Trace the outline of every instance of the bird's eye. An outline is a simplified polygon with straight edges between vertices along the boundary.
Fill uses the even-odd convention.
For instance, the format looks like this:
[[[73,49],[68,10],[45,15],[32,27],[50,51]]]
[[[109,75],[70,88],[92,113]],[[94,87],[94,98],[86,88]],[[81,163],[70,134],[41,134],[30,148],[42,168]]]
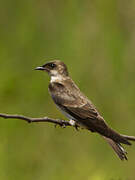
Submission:
[[[57,66],[53,63],[51,63],[48,65],[52,68],[55,68]]]

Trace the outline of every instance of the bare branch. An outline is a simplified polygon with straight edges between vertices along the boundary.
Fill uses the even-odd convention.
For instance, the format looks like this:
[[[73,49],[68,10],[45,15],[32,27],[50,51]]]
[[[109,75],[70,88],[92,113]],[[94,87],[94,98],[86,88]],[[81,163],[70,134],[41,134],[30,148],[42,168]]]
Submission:
[[[0,113],[0,117],[7,119],[18,119],[23,120],[29,123],[40,122],[46,122],[53,123],[53,124],[62,126],[63,127],[70,126],[72,125],[68,122],[70,121],[67,121],[59,119],[53,119],[48,117],[38,118],[33,118],[21,115],[16,115],[6,114]]]

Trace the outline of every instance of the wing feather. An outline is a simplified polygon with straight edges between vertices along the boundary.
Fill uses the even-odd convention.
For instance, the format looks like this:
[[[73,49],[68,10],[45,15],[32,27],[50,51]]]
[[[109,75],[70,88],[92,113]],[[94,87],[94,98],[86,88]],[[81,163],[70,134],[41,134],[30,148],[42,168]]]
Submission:
[[[101,116],[99,114],[92,102],[88,100],[89,99],[82,94],[77,86],[74,86],[71,82],[65,86],[64,84],[58,83],[51,83],[49,86],[50,93],[53,99],[57,106],[59,106],[61,110],[65,111],[67,113],[71,116],[77,121],[88,129],[92,131],[103,130],[107,127],[105,122]]]

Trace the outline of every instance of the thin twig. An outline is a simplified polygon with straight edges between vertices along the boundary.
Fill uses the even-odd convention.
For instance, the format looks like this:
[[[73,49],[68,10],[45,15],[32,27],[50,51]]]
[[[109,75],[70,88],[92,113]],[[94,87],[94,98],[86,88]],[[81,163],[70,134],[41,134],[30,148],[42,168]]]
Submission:
[[[40,122],[46,122],[53,123],[53,124],[62,126],[63,127],[70,126],[72,125],[68,122],[70,121],[67,121],[59,119],[53,119],[48,117],[38,118],[33,118],[21,115],[16,115],[6,114],[0,113],[0,117],[7,119],[18,119],[23,120],[29,123]]]

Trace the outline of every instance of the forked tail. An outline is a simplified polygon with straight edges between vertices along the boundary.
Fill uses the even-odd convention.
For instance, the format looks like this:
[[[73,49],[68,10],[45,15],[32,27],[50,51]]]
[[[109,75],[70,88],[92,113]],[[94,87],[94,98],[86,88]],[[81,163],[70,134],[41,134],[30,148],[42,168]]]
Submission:
[[[127,157],[127,153],[123,147],[122,148],[121,142],[116,141],[113,139],[103,136],[103,137],[113,149],[120,159],[122,160],[126,159],[125,160],[129,159]],[[135,137],[134,136],[120,135],[122,137],[127,140],[128,143],[123,143],[125,144],[130,145],[132,144],[128,141],[135,141]]]

